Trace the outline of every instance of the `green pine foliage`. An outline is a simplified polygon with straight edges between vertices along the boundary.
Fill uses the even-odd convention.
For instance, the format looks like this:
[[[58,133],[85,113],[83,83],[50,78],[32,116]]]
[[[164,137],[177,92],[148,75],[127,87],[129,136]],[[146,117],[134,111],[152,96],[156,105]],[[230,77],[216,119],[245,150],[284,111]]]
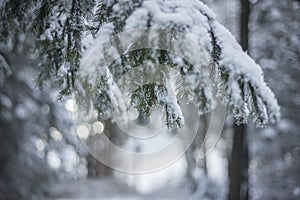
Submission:
[[[154,84],[135,85],[128,80],[124,80],[123,88],[132,92],[129,106],[135,106],[142,117],[149,117],[155,107],[164,107],[166,125],[170,128],[177,128],[182,127],[184,122],[178,102],[186,97],[198,106],[200,115],[211,111],[220,99],[227,103],[237,123],[246,123],[252,118],[258,126],[263,126],[270,122],[275,122],[279,117],[279,108],[272,93],[261,79],[252,76],[249,70],[249,65],[256,65],[240,48],[230,34],[226,32],[216,20],[212,12],[198,0],[190,0],[186,3],[174,1],[120,0],[94,0],[82,1],[78,0],[66,1],[42,0],[26,1],[6,0],[1,8],[0,37],[0,42],[5,45],[9,45],[11,40],[15,39],[14,32],[21,32],[32,39],[32,55],[36,55],[40,58],[38,84],[43,85],[45,79],[55,76],[58,83],[61,87],[60,97],[62,98],[71,94],[74,90],[81,66],[81,60],[88,46],[83,43],[85,37],[102,38],[101,31],[108,27],[112,27],[111,37],[126,30],[128,23],[134,28],[146,28],[157,27],[167,29],[183,35],[193,33],[195,36],[195,28],[199,28],[198,45],[200,51],[198,57],[203,57],[202,63],[194,63],[184,59],[180,55],[176,55],[161,49],[133,49],[142,41],[138,41],[130,47],[128,52],[122,50],[120,41],[115,41],[114,45],[118,56],[105,72],[99,75],[96,81],[91,85],[87,81],[79,84],[84,85],[85,92],[80,91],[76,93],[80,104],[92,106],[101,114],[113,119],[129,109],[125,101],[119,98],[120,89],[117,83],[124,75],[134,68],[144,66],[141,77],[155,77]],[[169,69],[173,69],[179,72],[176,82],[176,91],[172,91],[168,88],[172,78]],[[165,35],[161,34],[158,42],[165,43],[175,41],[178,35]],[[234,58],[235,52],[246,58],[244,66],[241,61]],[[190,11],[188,16],[179,16],[181,11]],[[161,22],[157,20],[159,14],[167,17],[161,18]],[[153,6],[157,6],[159,10],[152,10]],[[156,67],[162,64],[169,67]],[[147,72],[146,68],[150,66],[151,71]],[[180,17],[169,17],[176,14]],[[256,74],[261,75],[258,68]],[[189,54],[183,51],[182,55]],[[131,78],[137,75],[132,73]],[[187,48],[186,51],[194,51]],[[183,19],[193,19],[188,21]]]

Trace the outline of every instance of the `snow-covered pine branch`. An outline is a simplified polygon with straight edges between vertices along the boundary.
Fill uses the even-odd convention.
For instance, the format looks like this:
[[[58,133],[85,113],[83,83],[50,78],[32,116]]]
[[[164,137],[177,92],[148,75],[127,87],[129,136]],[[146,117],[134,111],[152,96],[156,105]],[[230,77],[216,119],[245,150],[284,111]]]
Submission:
[[[40,82],[53,75],[63,87],[62,95],[67,95],[72,91],[75,79],[78,79],[77,88],[83,88],[88,91],[77,90],[78,96],[82,99],[89,96],[93,98],[93,103],[97,104],[99,112],[110,109],[110,114],[119,112],[120,104],[115,108],[114,100],[109,98],[116,97],[119,89],[117,84],[106,91],[102,91],[96,88],[107,80],[110,75],[115,82],[121,77],[136,67],[147,67],[152,66],[152,72],[157,82],[167,88],[170,81],[167,68],[171,68],[179,72],[177,89],[171,92],[177,95],[172,105],[177,106],[178,98],[186,96],[192,96],[199,109],[200,114],[211,111],[220,99],[229,104],[230,110],[237,123],[246,123],[252,118],[257,126],[262,126],[276,121],[279,117],[279,107],[273,94],[264,81],[261,69],[241,48],[232,35],[220,24],[216,21],[214,13],[199,0],[121,0],[81,1],[77,0],[71,1],[22,1],[17,7],[12,0],[4,1],[0,11],[1,19],[0,27],[1,33],[0,41],[9,44],[14,36],[14,31],[35,36],[35,52],[39,53],[41,58],[40,69]],[[128,86],[131,90],[134,85],[128,81],[123,87]],[[167,112],[167,116],[180,116],[180,112],[175,115]],[[120,35],[126,40],[118,40],[115,36]],[[145,41],[151,41],[151,45],[145,46]],[[109,73],[99,66],[108,67]],[[108,98],[104,104],[105,99],[98,99],[102,97]],[[136,76],[133,73],[129,79]],[[178,110],[174,108],[165,111]],[[110,91],[113,87],[117,91]],[[101,94],[115,94],[113,95],[99,95]],[[106,62],[108,58],[112,62]],[[176,122],[176,118],[170,121]]]
[[[270,122],[273,123],[280,118],[279,107],[273,94],[264,81],[262,70],[248,54],[242,50],[240,46],[230,32],[215,20],[215,16],[209,8],[201,2],[197,0],[175,1],[177,0],[160,0],[116,1],[108,0],[102,2],[102,7],[104,4],[106,16],[103,21],[103,9],[100,13],[102,17],[100,23],[99,30],[94,43],[86,54],[89,60],[83,59],[81,69],[83,76],[87,76],[89,80],[95,80],[94,72],[99,71],[99,61],[106,56],[114,57],[117,61],[112,69],[117,74],[123,74],[132,68],[145,63],[173,64],[173,68],[181,72],[181,85],[180,90],[193,93],[197,104],[198,104],[200,113],[211,111],[214,107],[216,99],[220,99],[229,104],[230,110],[237,124],[246,123],[252,118],[257,126],[264,126]],[[101,43],[119,33],[137,29],[141,30],[149,28],[171,30],[180,36],[180,41],[191,40],[195,42],[191,49],[190,43],[182,42],[178,46],[171,44],[175,49],[182,53],[182,55],[176,55],[169,52],[154,50],[150,53],[142,50],[137,51],[125,42],[122,47],[112,44],[109,51],[111,56],[104,53],[108,51],[107,49],[100,49],[96,46],[101,46]],[[138,34],[127,35],[129,41],[134,41],[138,44],[146,35],[142,33]],[[208,86],[208,81],[213,81],[217,86],[217,92],[212,92]],[[160,69],[153,69],[154,74],[160,74]],[[167,38],[176,43],[176,36]],[[166,54],[164,58],[162,63],[161,58],[162,54]],[[143,62],[137,63],[137,57]],[[95,54],[98,56],[92,58],[91,54]],[[177,107],[177,99],[173,105]],[[126,65],[127,70],[123,71]],[[158,38],[157,43],[161,42]],[[132,52],[128,53],[129,48]],[[151,103],[158,104],[156,101]],[[188,58],[187,60],[181,58]]]

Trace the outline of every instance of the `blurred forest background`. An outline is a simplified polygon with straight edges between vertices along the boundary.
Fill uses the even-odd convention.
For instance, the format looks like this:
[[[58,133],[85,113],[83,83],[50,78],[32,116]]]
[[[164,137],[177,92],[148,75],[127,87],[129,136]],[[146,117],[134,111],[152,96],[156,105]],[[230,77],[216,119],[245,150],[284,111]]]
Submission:
[[[37,69],[39,59],[28,53],[32,41],[23,34],[15,33],[9,47],[3,45],[3,41],[0,41],[0,199],[57,199],[61,198],[78,199],[204,199],[213,200],[217,199],[286,200],[300,199],[300,80],[300,2],[296,0],[231,0],[206,0],[204,1],[216,14],[218,20],[240,40],[243,47],[263,68],[265,79],[275,94],[281,107],[282,119],[276,124],[266,128],[258,129],[251,125],[236,127],[229,115],[221,137],[216,147],[203,159],[198,160],[194,153],[199,147],[198,142],[204,138],[200,133],[186,154],[173,165],[155,173],[137,175],[118,172],[106,167],[89,154],[80,140],[88,140],[94,134],[103,132],[118,141],[118,130],[110,121],[100,122],[91,126],[85,124],[75,125],[73,118],[74,108],[72,99],[58,100],[60,90],[57,86],[55,78],[48,80],[42,89],[38,89],[36,82],[39,73]],[[134,149],[138,144],[127,143],[128,148]],[[205,124],[205,116],[200,120]],[[245,27],[249,27],[249,35]]]

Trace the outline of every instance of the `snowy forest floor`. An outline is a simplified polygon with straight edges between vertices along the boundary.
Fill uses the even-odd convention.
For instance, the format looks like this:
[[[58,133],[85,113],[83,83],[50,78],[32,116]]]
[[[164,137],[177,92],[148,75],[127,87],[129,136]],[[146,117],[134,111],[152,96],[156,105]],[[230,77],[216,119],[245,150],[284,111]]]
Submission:
[[[61,183],[51,188],[49,192],[49,199],[64,200],[62,199],[82,200],[86,200],[90,199],[97,200],[150,200],[156,199],[165,200],[175,200],[190,199],[187,197],[191,196],[188,191],[185,190],[184,187],[169,187],[167,184],[165,187],[148,194],[144,194],[140,193],[132,188],[116,179],[110,178],[106,178],[104,179],[90,179],[74,181],[70,181]]]

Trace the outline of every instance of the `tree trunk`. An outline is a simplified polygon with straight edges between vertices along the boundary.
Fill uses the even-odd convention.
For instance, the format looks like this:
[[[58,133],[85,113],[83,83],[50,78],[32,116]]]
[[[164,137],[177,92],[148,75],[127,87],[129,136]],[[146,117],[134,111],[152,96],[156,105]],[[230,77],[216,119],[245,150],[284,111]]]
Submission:
[[[88,177],[93,178],[99,178],[109,176],[111,176],[113,171],[111,168],[102,163],[92,155],[90,153],[88,157],[87,157]],[[120,134],[118,134],[118,131],[116,127],[116,124],[112,123],[111,122],[110,120],[106,120],[105,123],[105,129],[104,134],[107,134],[107,137],[113,142],[118,145],[119,143],[118,139]],[[103,150],[100,145],[97,146],[92,148],[96,148],[98,152],[99,151]],[[94,140],[96,139],[91,139]],[[111,152],[106,152],[109,153]]]
[[[248,153],[247,136],[246,127],[244,126],[239,126],[235,125],[234,128],[234,141],[232,151],[231,159],[229,163],[229,175],[230,183],[228,200],[248,200]]]
[[[247,137],[246,126],[243,125],[241,126],[234,125],[234,133],[232,153],[229,163],[229,176],[230,182],[228,198],[230,200],[249,200],[248,185],[248,150]],[[249,33],[248,24],[249,26],[250,4],[249,0],[240,0],[241,6],[241,14],[240,35],[241,45],[244,51],[248,50]]]
[[[210,116],[209,114],[205,114],[199,117],[199,124],[196,137],[192,143],[189,148],[185,153],[185,154],[187,161],[187,169],[186,173],[187,183],[188,183],[192,193],[196,192],[198,186],[199,180],[197,180],[194,176],[194,172],[198,167],[203,169],[204,174],[207,176],[208,174],[207,169],[207,165],[206,156],[205,156],[199,160],[198,156],[200,155],[195,156],[195,153],[200,153],[200,150],[201,146],[203,146],[202,152],[201,152],[204,156],[206,154],[205,139],[204,141],[207,132],[209,121]]]

